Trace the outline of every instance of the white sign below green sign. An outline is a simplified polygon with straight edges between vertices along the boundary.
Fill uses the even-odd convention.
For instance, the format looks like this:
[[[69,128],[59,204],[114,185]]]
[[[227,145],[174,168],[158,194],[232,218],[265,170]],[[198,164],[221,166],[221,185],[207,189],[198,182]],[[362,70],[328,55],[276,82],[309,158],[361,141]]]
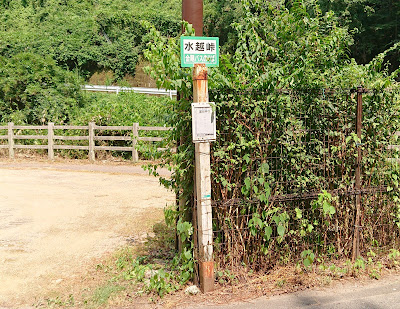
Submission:
[[[216,140],[216,121],[215,102],[206,102],[202,103],[191,103],[192,111],[192,135],[194,143],[203,142],[210,142]]]
[[[208,67],[219,67],[219,37],[199,37],[181,36],[181,67],[192,67],[196,64],[204,64]]]

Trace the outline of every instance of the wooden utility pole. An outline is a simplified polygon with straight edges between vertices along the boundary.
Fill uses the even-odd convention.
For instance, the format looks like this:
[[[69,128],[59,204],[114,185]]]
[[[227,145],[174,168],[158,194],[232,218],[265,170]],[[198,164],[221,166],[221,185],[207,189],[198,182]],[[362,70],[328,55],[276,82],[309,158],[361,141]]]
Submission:
[[[195,142],[195,174],[194,178],[195,186],[194,198],[196,211],[193,218],[194,228],[198,230],[195,234],[199,250],[198,255],[200,287],[203,292],[208,292],[214,290],[214,272],[213,249],[212,240],[213,242],[212,218],[211,195],[210,156],[210,141]],[[196,35],[198,37],[203,35],[203,0],[182,0],[182,19],[192,24]],[[193,68],[193,103],[209,103],[208,88],[208,71],[205,64],[195,64]],[[183,201],[179,201],[181,206]]]
[[[213,242],[212,216],[211,197],[211,184],[210,161],[210,142],[196,142],[195,147],[195,190],[197,214],[197,225],[198,229],[197,236],[199,251],[199,271],[200,287],[203,292],[208,292],[214,290],[214,281]],[[195,64],[193,70],[193,98],[195,103],[209,103],[208,88],[208,83],[207,68],[205,64]]]
[[[182,20],[192,24],[195,31],[196,35],[202,36],[203,32],[203,0],[182,0]],[[196,229],[196,218],[191,218],[192,214],[187,211],[187,207],[188,201],[182,190],[178,193],[177,200],[179,210],[183,215],[183,220],[188,221],[192,220]],[[178,235],[177,240],[177,246],[179,252],[183,252],[183,249],[187,243],[183,242]],[[184,144],[186,136],[181,135],[179,138],[178,146]],[[178,102],[182,98],[182,94],[178,92],[177,97]],[[184,30],[182,26],[182,33],[184,33],[185,29]],[[195,230],[194,237],[197,235]],[[195,214],[192,215],[195,216]]]
[[[182,20],[186,21],[191,24],[192,24],[195,31],[196,36],[202,36],[203,34],[203,0],[182,0]]]

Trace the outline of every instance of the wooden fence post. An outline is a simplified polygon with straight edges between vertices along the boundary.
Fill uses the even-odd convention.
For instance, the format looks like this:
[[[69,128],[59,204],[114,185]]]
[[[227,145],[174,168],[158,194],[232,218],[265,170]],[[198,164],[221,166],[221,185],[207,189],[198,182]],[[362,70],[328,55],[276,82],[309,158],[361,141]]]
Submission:
[[[48,159],[50,160],[54,160],[54,124],[53,122],[49,122],[48,125]]]
[[[94,137],[95,123],[91,122],[89,124],[89,160],[90,162],[94,162],[95,160],[95,144]]]
[[[136,148],[138,138],[139,134],[139,123],[133,123],[132,136],[132,160],[133,162],[137,162],[139,158],[138,157],[138,152]]]
[[[14,137],[13,128],[14,124],[15,123],[11,122],[9,123],[8,124],[8,135],[9,153],[9,158],[13,159],[14,157],[14,140],[13,135]]]

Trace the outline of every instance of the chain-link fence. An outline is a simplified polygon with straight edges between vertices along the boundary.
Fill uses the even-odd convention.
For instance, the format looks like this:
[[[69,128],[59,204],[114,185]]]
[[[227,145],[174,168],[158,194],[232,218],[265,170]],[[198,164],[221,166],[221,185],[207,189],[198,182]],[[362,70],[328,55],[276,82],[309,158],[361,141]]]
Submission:
[[[375,91],[359,88],[352,90],[327,89],[284,90],[265,93],[259,92],[211,93],[211,99],[217,103],[217,140],[213,145],[211,156],[212,179],[214,259],[221,268],[240,266],[244,264],[254,269],[270,268],[277,263],[288,263],[302,260],[307,264],[317,257],[341,258],[362,255],[372,248],[394,247],[399,234],[398,223],[399,219],[397,179],[398,174],[396,142],[396,132],[399,126],[398,113],[398,90]]]

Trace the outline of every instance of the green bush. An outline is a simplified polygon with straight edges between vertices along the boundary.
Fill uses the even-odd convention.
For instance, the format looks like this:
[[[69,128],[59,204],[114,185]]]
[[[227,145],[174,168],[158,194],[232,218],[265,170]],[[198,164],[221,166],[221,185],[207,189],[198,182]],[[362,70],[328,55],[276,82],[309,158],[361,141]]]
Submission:
[[[80,87],[80,80],[75,73],[61,69],[51,57],[44,57],[37,54],[27,52],[23,52],[10,57],[11,58],[0,57],[0,121],[3,122],[13,121],[17,123],[38,124],[50,121],[61,123],[69,121],[69,111],[75,107],[79,107],[82,102]]]
[[[364,158],[362,162],[365,176],[362,181],[365,186],[396,185],[397,168],[388,164],[386,147],[395,139],[392,133],[399,129],[399,92],[395,89],[397,72],[389,75],[383,61],[388,50],[365,66],[357,65],[347,54],[352,37],[346,28],[340,26],[333,12],[322,13],[315,1],[294,1],[289,8],[259,0],[241,0],[241,7],[244,13],[243,21],[235,26],[237,43],[233,54],[222,54],[219,68],[209,70],[210,101],[216,102],[217,113],[217,141],[212,144],[212,196],[217,205],[213,213],[214,219],[216,257],[222,266],[226,263],[247,264],[259,267],[280,261],[285,264],[311,247],[330,257],[349,254],[350,250],[340,246],[352,239],[354,227],[354,212],[353,195],[338,198],[330,195],[335,190],[351,190],[354,185],[354,170],[358,147],[362,147]],[[193,204],[193,165],[194,149],[190,134],[191,128],[190,106],[192,95],[191,69],[179,68],[179,41],[165,38],[153,28],[149,27],[153,42],[144,54],[153,65],[150,70],[159,85],[168,89],[178,89],[182,99],[176,103],[171,125],[174,125],[173,137],[181,142],[177,152],[163,158],[165,166],[175,166],[172,180],[161,179],[165,184],[173,188],[180,196],[187,197],[186,212],[191,215]],[[364,199],[365,247],[377,242],[384,245],[394,239],[384,235],[397,235],[398,193],[393,192],[378,198],[372,194]],[[356,94],[350,90],[360,85],[371,90],[370,95],[364,95],[364,108],[362,141],[355,134]],[[308,194],[312,197],[290,202],[275,200],[271,197],[287,198]],[[378,234],[375,224],[383,225],[388,230]],[[339,226],[341,232],[339,241],[335,238],[338,234],[333,233],[335,226]]]
[[[108,126],[111,125],[131,125],[138,122],[141,126],[165,126],[171,116],[173,104],[171,99],[165,96],[161,97],[144,95],[131,92],[121,92],[118,94],[109,94],[85,92],[83,95],[84,106],[75,109],[70,112],[71,124],[78,125],[85,125],[90,122],[94,122],[98,125]]]
[[[44,56],[50,56],[62,67],[72,70],[77,68],[82,76],[87,77],[99,70],[112,70],[116,79],[121,79],[127,74],[134,75],[137,61],[146,42],[145,31],[141,24],[141,20],[149,20],[162,28],[165,35],[176,35],[180,30],[180,2],[175,0],[164,1],[160,2],[152,0],[144,1],[133,1],[119,0],[113,1],[103,0],[94,2],[89,0],[79,1],[73,0],[65,1],[48,0],[44,1],[13,1],[1,4],[0,17],[0,55],[10,57],[21,52],[28,51]]]

